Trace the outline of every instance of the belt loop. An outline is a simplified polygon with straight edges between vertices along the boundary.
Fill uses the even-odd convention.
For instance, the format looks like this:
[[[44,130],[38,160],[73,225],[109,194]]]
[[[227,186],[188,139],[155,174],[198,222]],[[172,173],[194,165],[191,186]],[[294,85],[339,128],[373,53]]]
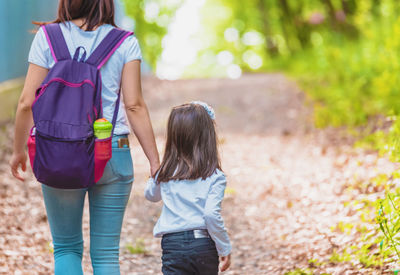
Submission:
[[[193,236],[195,239],[200,238],[210,238],[208,231],[205,229],[199,229],[191,231],[193,232]]]

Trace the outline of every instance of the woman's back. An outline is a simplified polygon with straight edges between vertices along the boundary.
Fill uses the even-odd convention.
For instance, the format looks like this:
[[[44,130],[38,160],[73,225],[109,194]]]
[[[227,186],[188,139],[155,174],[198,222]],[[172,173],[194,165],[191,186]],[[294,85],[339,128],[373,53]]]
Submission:
[[[124,64],[133,60],[141,60],[141,51],[137,39],[133,36],[129,36],[118,48],[115,52],[101,69],[102,79],[102,95],[103,113],[105,118],[111,121],[114,110],[118,92],[120,88],[121,79],[121,75]],[[68,21],[64,24],[60,24],[61,29],[71,56],[75,53],[76,48],[82,46],[86,51],[86,57],[89,57],[104,38],[114,27],[108,24],[104,24],[92,31],[84,31],[70,21]],[[36,35],[32,43],[28,61],[32,63],[48,69],[52,67],[55,63],[50,49],[44,33],[41,27]],[[116,127],[114,133],[118,135],[130,133],[129,128],[125,113],[123,101],[121,101]]]

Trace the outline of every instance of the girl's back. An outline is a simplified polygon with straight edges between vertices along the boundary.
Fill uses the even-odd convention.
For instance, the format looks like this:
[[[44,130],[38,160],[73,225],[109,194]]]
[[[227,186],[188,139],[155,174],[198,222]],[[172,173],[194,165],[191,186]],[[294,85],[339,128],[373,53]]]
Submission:
[[[201,229],[206,229],[205,217],[213,218],[215,205],[222,201],[224,193],[217,192],[225,190],[226,181],[225,176],[222,171],[217,170],[214,174],[204,180],[200,178],[193,180],[174,180],[164,183],[160,183],[160,193],[163,203],[163,208],[162,213],[154,229],[154,236],[159,237],[166,233],[176,232],[184,230]]]

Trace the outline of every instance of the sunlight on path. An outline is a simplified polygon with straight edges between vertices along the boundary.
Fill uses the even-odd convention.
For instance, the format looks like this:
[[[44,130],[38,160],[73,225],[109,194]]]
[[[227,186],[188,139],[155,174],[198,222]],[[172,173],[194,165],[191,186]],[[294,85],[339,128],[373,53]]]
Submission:
[[[162,42],[163,49],[161,57],[157,64],[157,69],[156,74],[159,78],[172,80],[180,78],[183,74],[186,67],[194,62],[197,56],[198,47],[199,45],[192,39],[194,34],[200,29],[200,13],[201,8],[205,2],[205,0],[185,0],[182,6],[178,9],[172,22],[168,28],[168,32]]]

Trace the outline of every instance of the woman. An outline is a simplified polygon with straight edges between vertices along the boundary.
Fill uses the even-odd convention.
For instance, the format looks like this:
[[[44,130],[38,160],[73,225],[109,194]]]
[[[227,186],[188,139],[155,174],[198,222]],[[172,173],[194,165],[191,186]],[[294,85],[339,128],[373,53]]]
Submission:
[[[159,157],[147,108],[142,96],[140,78],[140,68],[141,52],[136,38],[131,36],[126,38],[107,62],[101,69],[102,79],[102,100],[104,117],[111,121],[119,89],[122,88],[123,102],[121,102],[112,142],[113,148],[112,157],[108,164],[100,181],[92,187],[84,189],[58,189],[42,184],[42,190],[54,246],[55,274],[83,274],[81,262],[83,251],[82,226],[82,216],[85,196],[88,192],[90,212],[90,252],[94,274],[119,274],[119,241],[124,212],[129,198],[133,180],[133,166],[129,148],[118,148],[119,140],[125,141],[130,131],[128,121],[140,143],[150,163],[150,172],[153,176],[159,167]],[[111,29],[115,28],[113,0],[59,0],[58,18],[54,22],[59,23],[71,56],[77,47],[84,46],[88,57]],[[26,157],[25,146],[33,123],[31,106],[35,98],[35,92],[44,80],[50,68],[55,64],[44,32],[41,27],[33,40],[29,56],[29,66],[23,90],[19,101],[16,115],[14,149],[10,164],[13,176],[22,181],[25,179],[19,174],[18,169],[26,170]]]

